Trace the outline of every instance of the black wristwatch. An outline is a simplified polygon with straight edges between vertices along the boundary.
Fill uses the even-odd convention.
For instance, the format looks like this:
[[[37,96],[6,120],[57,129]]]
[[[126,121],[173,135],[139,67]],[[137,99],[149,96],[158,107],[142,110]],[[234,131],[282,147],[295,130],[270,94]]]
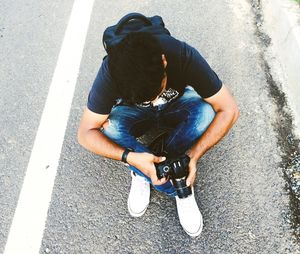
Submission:
[[[126,148],[125,149],[125,150],[122,155],[121,161],[125,163],[129,163],[127,161],[127,157],[130,151],[131,153],[132,151],[132,149]]]

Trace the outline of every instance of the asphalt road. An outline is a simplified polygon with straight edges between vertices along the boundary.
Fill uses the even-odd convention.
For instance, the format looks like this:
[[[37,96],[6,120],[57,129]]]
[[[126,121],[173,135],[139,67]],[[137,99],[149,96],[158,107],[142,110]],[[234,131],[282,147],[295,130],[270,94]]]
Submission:
[[[71,110],[40,252],[42,253],[300,253],[288,219],[290,214],[289,197],[280,164],[282,159],[273,125],[276,117],[274,100],[270,97],[265,72],[262,66],[261,50],[254,23],[254,18],[249,1],[176,1],[172,0],[158,1],[95,1]],[[166,25],[174,36],[189,43],[198,49],[232,92],[239,104],[241,116],[238,122],[226,138],[203,157],[199,164],[199,172],[195,193],[204,218],[204,229],[200,237],[193,239],[186,235],[179,224],[174,200],[152,190],[151,204],[143,217],[138,219],[131,218],[127,210],[127,199],[130,183],[130,175],[127,169],[119,163],[94,155],[80,147],[76,140],[76,134],[80,117],[86,102],[88,93],[105,53],[102,47],[101,37],[106,26],[113,24],[123,15],[132,11],[141,12],[148,16],[161,15]],[[42,112],[73,3],[69,0],[61,1],[12,1],[2,0],[0,4],[0,78],[1,82],[0,103],[0,161],[0,253],[4,249]]]

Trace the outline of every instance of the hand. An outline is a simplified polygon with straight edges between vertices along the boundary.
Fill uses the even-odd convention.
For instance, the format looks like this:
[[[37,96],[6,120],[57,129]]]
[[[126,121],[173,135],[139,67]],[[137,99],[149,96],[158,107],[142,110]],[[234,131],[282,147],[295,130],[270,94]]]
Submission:
[[[197,162],[197,161],[191,158],[188,166],[189,168],[189,174],[186,180],[187,187],[188,186],[193,186],[194,184],[194,182],[196,178],[197,166],[196,168]]]
[[[134,152],[130,152],[127,158],[127,162],[138,169],[151,179],[153,185],[161,185],[167,182],[167,179],[163,178],[162,179],[158,179],[156,173],[156,169],[154,163],[159,163],[165,160],[167,158],[163,157],[159,157],[152,154],[146,152],[140,153]]]

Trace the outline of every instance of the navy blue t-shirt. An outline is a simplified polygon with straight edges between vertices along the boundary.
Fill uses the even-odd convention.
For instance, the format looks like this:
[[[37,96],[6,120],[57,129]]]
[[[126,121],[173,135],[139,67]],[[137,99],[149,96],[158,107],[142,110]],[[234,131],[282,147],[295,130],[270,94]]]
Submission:
[[[186,43],[178,40],[170,36],[162,36],[158,38],[160,42],[167,61],[167,66],[166,70],[167,76],[167,89],[176,90],[181,96],[186,86],[192,86],[199,95],[203,98],[207,98],[217,93],[222,86],[222,82],[197,50]],[[109,114],[117,99],[121,98],[116,85],[114,83],[111,78],[108,66],[108,60],[106,57],[103,61],[89,94],[88,99],[87,107],[92,111],[99,114]]]

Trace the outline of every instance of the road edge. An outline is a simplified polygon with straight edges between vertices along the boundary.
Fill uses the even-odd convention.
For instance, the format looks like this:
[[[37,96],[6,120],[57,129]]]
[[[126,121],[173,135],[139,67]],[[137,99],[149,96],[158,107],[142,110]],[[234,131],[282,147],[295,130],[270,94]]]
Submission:
[[[282,168],[283,174],[286,181],[286,190],[289,195],[290,201],[290,211],[283,214],[286,223],[290,224],[294,230],[295,240],[300,245],[300,145],[300,127],[299,122],[300,108],[296,107],[297,94],[300,94],[300,91],[295,91],[300,80],[300,72],[293,67],[300,66],[300,57],[296,59],[295,54],[300,53],[300,40],[295,42],[294,30],[299,29],[300,23],[296,23],[292,26],[289,19],[290,17],[286,11],[294,11],[293,18],[295,23],[300,17],[300,9],[298,5],[293,3],[292,0],[281,0],[272,0],[272,2],[268,0],[251,0],[252,9],[255,16],[256,34],[259,40],[262,49],[261,56],[261,65],[264,71],[269,90],[270,97],[273,98],[276,109],[276,116],[273,123],[272,123],[277,134],[277,141],[282,153],[281,156],[282,160],[279,166]],[[291,83],[290,78],[291,72],[297,78]],[[286,61],[285,57],[291,57]]]
[[[271,45],[279,63],[281,65],[283,77],[285,81],[282,85],[287,97],[294,119],[294,129],[296,136],[300,137],[300,82],[300,9],[299,5],[291,0],[260,0],[264,22],[264,26],[271,38]]]

